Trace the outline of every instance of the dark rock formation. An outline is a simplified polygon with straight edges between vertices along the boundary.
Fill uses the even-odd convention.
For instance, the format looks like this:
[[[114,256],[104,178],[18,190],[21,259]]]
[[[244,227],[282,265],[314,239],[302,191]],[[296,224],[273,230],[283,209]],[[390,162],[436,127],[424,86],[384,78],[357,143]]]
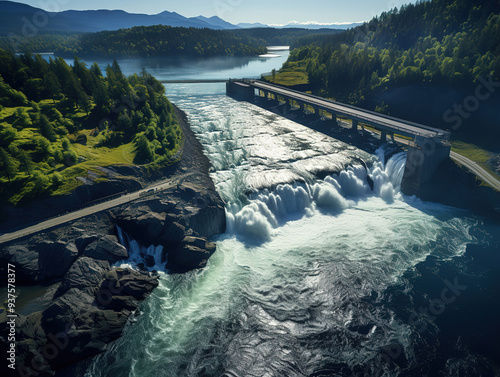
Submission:
[[[209,189],[190,182],[186,182],[163,192],[160,198],[149,199],[134,203],[129,206],[124,210],[118,210],[113,213],[115,223],[134,239],[145,245],[163,245],[165,253],[163,261],[168,260],[168,269],[176,271],[182,271],[204,267],[215,250],[214,244],[206,241],[209,237],[225,232],[225,216],[224,203],[213,189]],[[148,266],[152,263],[145,261]]]
[[[39,279],[41,281],[62,277],[66,273],[78,256],[78,251],[75,243],[66,243],[61,241],[55,242],[46,241],[38,245],[37,246],[38,255]]]
[[[100,260],[108,261],[112,263],[117,262],[115,261],[123,260],[128,258],[128,253],[126,249],[123,245],[119,244],[117,238],[111,235],[107,235],[92,242],[84,249],[83,253],[85,256]]]
[[[0,260],[3,262],[1,267],[5,268],[7,262],[16,266],[16,280],[18,284],[34,283],[38,281],[39,272],[38,261],[38,253],[29,247],[24,245],[14,245],[8,246],[0,250]],[[6,284],[7,273],[2,273],[2,277],[4,280],[1,284]]]
[[[171,249],[168,254],[170,264],[178,269],[192,269],[194,265],[198,268],[205,267],[209,257],[216,251],[216,245],[205,238],[195,237],[190,237],[185,237],[179,245]]]
[[[109,261],[97,260],[85,256],[80,258],[72,265],[70,269],[64,277],[61,285],[54,296],[59,297],[70,289],[75,288],[90,294],[94,294],[101,281],[105,278],[103,277],[110,268]]]

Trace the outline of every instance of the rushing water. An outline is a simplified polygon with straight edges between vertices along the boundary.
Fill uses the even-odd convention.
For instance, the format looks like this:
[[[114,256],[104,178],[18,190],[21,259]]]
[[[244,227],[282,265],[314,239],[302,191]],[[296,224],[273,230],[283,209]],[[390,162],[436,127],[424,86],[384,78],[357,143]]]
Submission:
[[[225,96],[225,86],[220,84],[177,85],[166,85],[169,98],[186,112],[214,167],[212,177],[219,192],[227,204],[227,233],[217,238],[217,250],[205,269],[180,275],[162,275],[159,286],[142,306],[142,315],[106,353],[96,357],[87,372],[87,376],[270,376],[306,376],[439,375],[494,375],[495,358],[466,345],[458,330],[451,331],[449,353],[442,355],[440,332],[448,334],[446,324],[453,320],[454,309],[467,307],[466,293],[461,296],[462,274],[471,267],[465,261],[467,244],[483,245],[489,253],[494,247],[493,233],[499,229],[464,211],[403,196],[399,191],[405,156],[400,153],[384,161],[382,148],[373,156],[244,102],[237,102]],[[459,288],[446,308],[422,320],[418,305],[439,297],[439,293],[450,284],[457,283]],[[321,180],[313,177],[321,170],[340,172]],[[354,161],[358,156],[370,162],[368,172]],[[373,192],[367,182],[367,174],[374,180]],[[488,373],[477,373],[480,363]],[[476,288],[469,284],[469,293],[475,294]]]

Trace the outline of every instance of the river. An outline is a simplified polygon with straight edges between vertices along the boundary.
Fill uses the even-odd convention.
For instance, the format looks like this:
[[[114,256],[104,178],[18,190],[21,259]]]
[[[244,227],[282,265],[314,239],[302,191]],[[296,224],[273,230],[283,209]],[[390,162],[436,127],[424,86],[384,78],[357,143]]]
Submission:
[[[141,315],[106,352],[94,358],[86,373],[86,377],[123,376],[239,376],[419,376],[498,375],[500,350],[498,321],[499,275],[498,237],[500,227],[465,211],[404,196],[399,191],[405,156],[399,153],[384,162],[383,149],[371,155],[246,102],[238,102],[225,96],[225,84],[166,84],[167,96],[186,113],[213,166],[212,177],[220,194],[227,203],[227,233],[216,238],[217,250],[205,269],[180,275],[162,274],[159,286],[143,304]],[[285,51],[279,59],[212,59],[205,64],[186,61],[179,65],[170,62],[137,60],[119,61],[125,74],[147,68],[159,79],[216,79],[234,77],[256,77],[282,65],[288,55]],[[323,179],[314,178],[318,170],[340,172]],[[354,162],[359,156],[370,162],[369,172]],[[367,173],[375,180],[373,192],[367,182]]]

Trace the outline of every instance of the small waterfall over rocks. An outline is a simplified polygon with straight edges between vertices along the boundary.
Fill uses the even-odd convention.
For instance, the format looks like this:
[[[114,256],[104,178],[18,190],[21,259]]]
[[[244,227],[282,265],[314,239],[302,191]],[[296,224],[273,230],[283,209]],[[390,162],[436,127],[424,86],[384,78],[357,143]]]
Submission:
[[[119,242],[128,249],[129,256],[128,260],[119,262],[116,264],[123,265],[128,265],[132,268],[139,268],[151,271],[162,271],[166,272],[166,267],[168,260],[168,254],[163,261],[163,251],[164,249],[162,245],[155,246],[154,244],[147,247],[140,245],[137,241],[132,238],[118,226],[116,225]]]

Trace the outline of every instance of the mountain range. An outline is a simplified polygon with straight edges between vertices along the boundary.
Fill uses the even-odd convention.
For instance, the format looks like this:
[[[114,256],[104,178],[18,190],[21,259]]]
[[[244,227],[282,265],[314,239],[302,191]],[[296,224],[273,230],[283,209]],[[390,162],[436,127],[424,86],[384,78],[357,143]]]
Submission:
[[[247,23],[234,25],[216,16],[209,18],[202,16],[187,18],[175,12],[165,11],[155,15],[129,13],[122,10],[95,10],[79,11],[71,10],[60,12],[50,12],[24,4],[11,1],[1,0],[0,5],[0,35],[16,35],[31,36],[43,32],[97,32],[107,30],[115,30],[137,26],[167,25],[177,27],[188,27],[218,29],[231,29],[265,27],[271,27],[260,23],[251,24]],[[292,22],[278,28],[286,28],[290,27],[311,29],[328,28],[344,29],[346,25],[323,25],[315,23],[302,23]],[[349,27],[353,27],[358,24],[350,24]]]

